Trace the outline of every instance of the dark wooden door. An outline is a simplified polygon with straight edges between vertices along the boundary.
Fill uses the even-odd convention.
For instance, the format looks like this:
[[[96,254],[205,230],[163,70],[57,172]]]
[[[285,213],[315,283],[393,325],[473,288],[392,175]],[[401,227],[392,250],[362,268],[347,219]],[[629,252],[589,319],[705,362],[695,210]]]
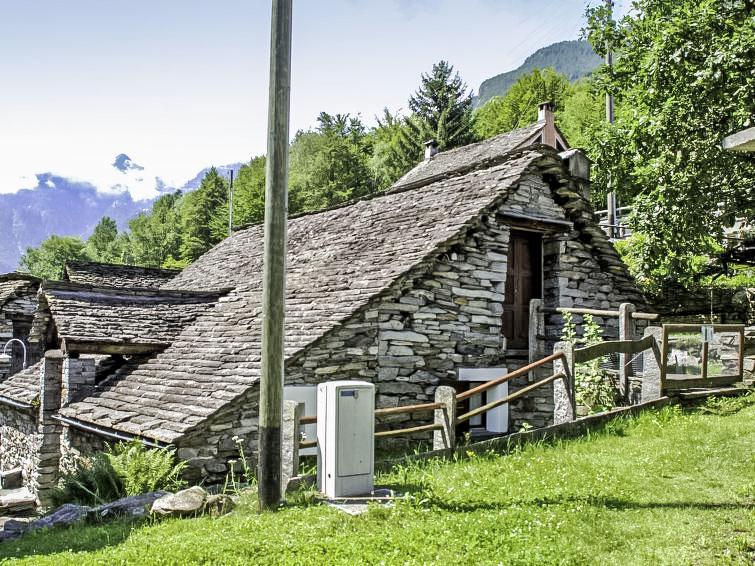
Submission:
[[[505,300],[503,306],[503,332],[507,340],[507,349],[528,349],[529,315],[529,304],[531,299],[542,297],[541,251],[542,247],[540,234],[530,232],[511,230],[509,247],[507,278],[505,284]]]

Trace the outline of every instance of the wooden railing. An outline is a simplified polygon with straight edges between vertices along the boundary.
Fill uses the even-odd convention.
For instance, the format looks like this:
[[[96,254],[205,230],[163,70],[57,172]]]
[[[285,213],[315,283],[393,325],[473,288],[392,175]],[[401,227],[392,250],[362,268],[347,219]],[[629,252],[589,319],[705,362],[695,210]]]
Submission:
[[[702,327],[706,325],[696,324],[663,324],[662,329],[662,340],[660,370],[660,389],[664,394],[693,388],[706,388],[717,387],[734,384],[743,378],[745,337],[744,332],[745,327],[741,324],[715,324],[711,325],[713,332],[734,334],[738,335],[737,371],[733,374],[724,374],[713,376],[708,375],[709,347],[709,342],[702,340]],[[701,336],[701,374],[697,376],[686,374],[670,374],[668,360],[670,351],[669,337],[674,334],[688,334],[695,333]]]
[[[454,403],[435,402],[404,406],[381,408],[374,411],[374,417],[442,410],[435,417],[435,422],[431,424],[375,432],[376,438],[397,436],[432,431],[441,431],[450,427],[454,428],[459,424],[467,420],[510,402],[536,389],[556,380],[566,378],[566,373],[558,372],[502,398],[491,402],[460,415],[456,415],[456,403],[463,401],[532,371],[544,365],[563,358],[563,352],[557,352],[505,375],[482,384],[467,391],[453,395]],[[313,424],[317,422],[317,416],[302,417],[299,421],[300,425]],[[300,441],[299,448],[308,448],[318,445],[316,440]],[[446,436],[445,444],[453,443],[450,437],[455,435],[450,430],[445,430]]]

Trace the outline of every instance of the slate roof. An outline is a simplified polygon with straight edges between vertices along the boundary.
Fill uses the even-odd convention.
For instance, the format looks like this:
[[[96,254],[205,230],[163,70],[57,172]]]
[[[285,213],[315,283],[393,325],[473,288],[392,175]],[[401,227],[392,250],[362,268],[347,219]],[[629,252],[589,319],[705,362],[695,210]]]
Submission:
[[[100,287],[125,287],[158,288],[177,275],[181,270],[174,270],[112,264],[87,261],[68,261],[65,266],[63,280]]]
[[[528,126],[501,134],[485,140],[447,151],[442,151],[431,157],[422,161],[394,184],[393,189],[405,189],[428,181],[439,180],[445,177],[459,174],[463,172],[478,168],[487,161],[496,159],[519,147],[531,143],[534,139],[545,127],[545,122],[539,122]]]
[[[37,286],[41,280],[38,278],[24,273],[13,272],[0,275],[0,309],[4,306],[8,300],[17,297],[19,292],[25,288],[32,286]]]
[[[49,309],[57,329],[58,337],[63,340],[64,348],[81,343],[107,345],[148,344],[167,346],[180,330],[196,320],[199,315],[211,309],[217,300],[228,289],[211,292],[167,291],[152,289],[123,289],[103,288],[64,282],[43,282],[38,295],[42,309]]]
[[[8,377],[0,382],[0,403],[4,398],[30,405],[34,400],[38,398],[40,390],[40,378],[43,365],[43,360],[37,363]]]
[[[469,227],[478,224],[482,212],[497,206],[528,169],[541,163],[561,169],[562,164],[555,151],[542,146],[511,153],[494,165],[404,191],[395,191],[339,208],[290,219],[288,227],[288,244],[285,352],[287,359],[323,336],[423,261],[446,250]],[[171,281],[166,287],[185,290],[229,286],[236,287],[176,336],[171,345],[132,371],[106,381],[95,395],[60,410],[63,416],[101,425],[96,415],[114,411],[109,427],[169,443],[175,440],[251,387],[259,379],[261,351],[262,260],[263,256],[262,224],[239,231],[213,248]]]

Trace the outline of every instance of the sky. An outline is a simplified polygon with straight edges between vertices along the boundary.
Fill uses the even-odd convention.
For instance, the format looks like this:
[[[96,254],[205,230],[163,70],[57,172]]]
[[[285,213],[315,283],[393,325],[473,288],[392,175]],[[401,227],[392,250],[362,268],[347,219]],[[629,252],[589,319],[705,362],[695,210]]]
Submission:
[[[270,25],[270,0],[0,0],[0,194],[37,186],[36,174],[47,172],[96,185],[101,190],[130,190],[135,199],[155,196],[155,176],[170,186],[179,187],[206,166],[248,161],[266,150]],[[386,106],[392,111],[406,109],[407,99],[434,63],[447,59],[475,93],[483,80],[518,67],[534,50],[555,42],[578,38],[589,0],[294,0],[290,132],[314,127],[319,112],[358,114],[369,127]],[[139,166],[124,173],[112,166],[118,154],[126,154]],[[617,4],[619,14],[628,0]]]

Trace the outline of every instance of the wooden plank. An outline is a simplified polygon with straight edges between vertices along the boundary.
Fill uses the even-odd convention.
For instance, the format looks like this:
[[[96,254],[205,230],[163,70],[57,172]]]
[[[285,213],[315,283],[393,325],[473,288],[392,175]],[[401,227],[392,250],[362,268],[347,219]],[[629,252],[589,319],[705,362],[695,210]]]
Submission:
[[[702,349],[701,372],[701,379],[705,380],[707,377],[707,370],[709,350],[709,342],[705,341],[702,345]]]
[[[477,394],[481,393],[491,388],[527,373],[540,366],[555,360],[563,356],[563,352],[557,352],[537,361],[513,371],[499,378],[487,382],[479,386],[457,395],[457,402],[462,401]]]
[[[456,422],[457,424],[464,421],[518,398],[528,392],[557,379],[566,377],[564,373],[560,372],[552,375],[533,384],[519,390],[514,393],[502,398],[482,406],[457,417]]]
[[[116,354],[129,355],[134,355],[154,353],[163,350],[170,345],[166,342],[157,342],[127,343],[121,342],[119,343],[99,341],[77,341],[69,339],[62,339],[61,348],[66,354],[80,353],[91,354],[105,354],[112,355]]]
[[[576,307],[543,307],[541,311],[548,314],[562,314],[568,312],[574,314],[590,314],[594,316],[609,317],[619,317],[619,311],[599,309],[595,309]],[[633,312],[631,315],[633,319],[649,320],[651,321],[659,319],[660,315],[656,313]]]
[[[611,353],[631,354],[643,351],[652,346],[652,337],[648,336],[640,340],[612,341],[605,341],[595,345],[575,350],[574,354],[576,363],[586,362],[602,356],[605,356]]]
[[[666,376],[665,391],[678,391],[688,389],[715,388],[736,383],[740,380],[739,376],[726,375],[724,376],[709,376],[704,379],[700,377],[692,377],[682,374],[669,374]]]
[[[300,424],[304,425],[305,424],[313,424],[317,423],[317,416],[315,415],[316,416],[302,417],[300,420]]]
[[[659,364],[660,376],[660,394],[661,396],[665,395],[665,387],[667,367],[668,349],[668,335],[669,331],[667,325],[663,325],[662,330],[662,336],[661,359]]]
[[[739,345],[738,368],[738,375],[740,379],[744,377],[744,361],[745,339],[745,335],[744,326],[742,326],[739,331]]]
[[[420,426],[409,428],[376,432],[374,437],[383,437],[398,436],[403,434],[407,434],[428,431],[437,430],[441,429],[443,425],[439,423],[437,424],[433,424]]]
[[[300,442],[299,447],[300,449],[312,447],[316,447],[317,445],[317,440],[312,440],[314,441],[304,441]]]
[[[690,333],[692,332],[697,333],[701,332],[701,324],[663,324],[663,328],[668,330],[669,334],[686,333]],[[744,329],[744,325],[738,324],[714,324],[713,327],[714,332],[738,332]]]
[[[423,404],[404,406],[392,407],[377,409],[374,412],[376,416],[391,415],[395,414],[412,413],[434,410],[442,407],[443,403],[427,403]]]

